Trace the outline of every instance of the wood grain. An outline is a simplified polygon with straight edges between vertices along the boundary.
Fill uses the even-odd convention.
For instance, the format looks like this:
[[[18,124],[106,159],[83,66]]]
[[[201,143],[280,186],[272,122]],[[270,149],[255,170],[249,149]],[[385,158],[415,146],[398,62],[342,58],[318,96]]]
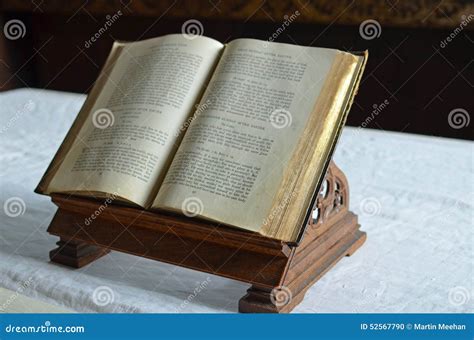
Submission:
[[[50,252],[51,261],[76,268],[80,268],[103,256],[111,249],[252,284],[247,294],[239,302],[239,312],[289,312],[302,300],[307,289],[344,256],[351,254],[364,242],[366,235],[360,231],[356,216],[348,210],[348,184],[342,172],[332,162],[326,175],[326,189],[320,192],[313,210],[319,212],[318,217],[310,221],[305,231],[304,239],[298,246],[262,236],[258,234],[201,220],[113,204],[103,209],[103,201],[54,194],[51,199],[59,208],[48,229],[49,233],[60,237],[57,248]],[[284,305],[277,302],[282,290],[289,293],[290,298]],[[90,215],[96,216],[91,222]]]

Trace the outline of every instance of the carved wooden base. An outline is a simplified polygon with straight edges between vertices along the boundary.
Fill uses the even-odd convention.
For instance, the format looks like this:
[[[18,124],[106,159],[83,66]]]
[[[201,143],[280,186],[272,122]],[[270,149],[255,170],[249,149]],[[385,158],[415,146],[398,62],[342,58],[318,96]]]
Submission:
[[[57,263],[76,268],[80,268],[88,264],[109,253],[110,251],[106,249],[88,244],[84,242],[69,240],[60,239],[57,243],[58,247],[50,251],[49,255],[51,261]]]
[[[50,252],[51,261],[76,268],[84,266],[106,254],[111,249],[249,283],[253,285],[239,303],[239,312],[289,312],[302,300],[307,289],[344,256],[352,254],[365,240],[366,234],[360,231],[356,216],[348,210],[349,198],[348,184],[342,172],[332,162],[312,211],[312,218],[309,222],[302,241],[298,246],[269,238],[253,233],[186,217],[154,212],[81,198],[52,194],[52,200],[59,208],[48,229],[49,233],[60,237],[57,248]]]
[[[244,313],[288,313],[302,301],[307,290],[344,256],[350,256],[362,245],[366,238],[366,233],[356,230],[353,234],[344,236],[335,244],[331,246],[323,256],[319,257],[312,253],[305,257],[296,255],[293,260],[297,263],[294,267],[290,267],[287,278],[281,286],[270,289],[252,285],[248,290],[246,295],[239,300],[239,312]],[[297,269],[298,266],[305,268]]]

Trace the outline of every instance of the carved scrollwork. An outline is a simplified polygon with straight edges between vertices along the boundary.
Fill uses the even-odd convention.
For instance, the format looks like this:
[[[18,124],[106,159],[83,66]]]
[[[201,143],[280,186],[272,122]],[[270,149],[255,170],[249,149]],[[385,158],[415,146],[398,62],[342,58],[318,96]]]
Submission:
[[[310,227],[316,227],[321,224],[326,222],[342,211],[347,211],[349,202],[349,193],[347,180],[341,170],[332,162],[331,162],[320,190],[313,209],[313,213],[309,223]]]

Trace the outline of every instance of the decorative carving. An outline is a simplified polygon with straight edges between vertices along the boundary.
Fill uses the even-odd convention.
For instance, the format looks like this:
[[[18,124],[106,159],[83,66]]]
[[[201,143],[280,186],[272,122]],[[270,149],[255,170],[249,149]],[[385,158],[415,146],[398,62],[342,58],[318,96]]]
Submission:
[[[332,162],[331,162],[315,203],[312,217],[309,222],[310,227],[315,228],[331,219],[333,216],[337,216],[338,213],[342,211],[348,211],[349,203],[349,193],[348,184],[345,176],[339,168]]]
[[[239,302],[239,312],[271,312],[282,313],[291,311],[304,297],[306,291],[340,259],[352,253],[365,242],[366,234],[360,231],[357,216],[348,210],[348,184],[341,171],[331,162],[326,177],[327,185],[321,189],[316,204],[322,216],[307,231],[300,245],[283,242],[239,229],[216,225],[207,221],[117,205],[109,205],[94,220],[93,224],[84,225],[85,218],[101,207],[101,201],[56,194],[52,194],[52,200],[59,208],[48,229],[48,233],[61,237],[57,248],[50,252],[51,261],[77,268],[84,266],[104,255],[110,250],[115,250],[252,284],[247,294]]]
[[[294,248],[287,267],[286,274],[278,286],[270,288],[255,284],[248,289],[246,294],[239,302],[239,311],[249,313],[288,313],[302,301],[307,290],[318,280],[336,263],[343,257],[352,255],[365,241],[366,233],[359,230],[357,216],[348,210],[349,204],[349,189],[347,179],[341,170],[331,161],[313,209],[313,218],[310,222],[302,242]]]

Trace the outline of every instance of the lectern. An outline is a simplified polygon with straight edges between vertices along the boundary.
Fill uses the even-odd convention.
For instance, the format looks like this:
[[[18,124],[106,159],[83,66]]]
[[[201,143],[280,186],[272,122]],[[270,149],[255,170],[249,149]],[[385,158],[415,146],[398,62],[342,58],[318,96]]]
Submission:
[[[106,255],[111,249],[252,284],[245,295],[239,300],[239,311],[254,313],[288,313],[303,300],[306,291],[340,259],[355,252],[365,242],[366,234],[360,230],[356,215],[349,211],[349,189],[347,180],[341,170],[331,161],[322,185],[311,209],[309,220],[300,243],[296,245],[265,237],[255,233],[215,224],[197,219],[113,204],[104,208],[104,202],[64,195],[52,195],[52,200],[59,208],[48,229],[49,234],[58,236],[57,248],[50,252],[51,261],[76,268],[80,268]],[[84,223],[93,213],[95,217],[92,223]]]

